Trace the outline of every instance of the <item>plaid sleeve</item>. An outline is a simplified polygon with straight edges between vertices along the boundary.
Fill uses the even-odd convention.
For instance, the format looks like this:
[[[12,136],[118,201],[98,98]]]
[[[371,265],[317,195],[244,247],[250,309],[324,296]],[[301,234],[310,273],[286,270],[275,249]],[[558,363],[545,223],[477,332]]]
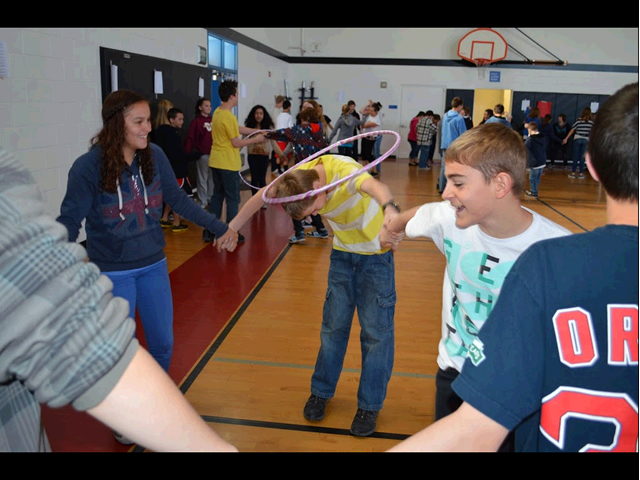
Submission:
[[[95,406],[109,393],[137,350],[137,342],[133,337],[135,324],[129,317],[128,303],[123,299],[111,296],[112,284],[94,264],[85,262],[86,252],[81,245],[67,242],[66,228],[46,214],[40,194],[31,174],[12,156],[0,149],[0,296],[3,300],[0,306],[0,444],[0,450],[31,450],[38,447],[39,436],[38,403],[46,403],[54,408],[71,403],[80,410]]]

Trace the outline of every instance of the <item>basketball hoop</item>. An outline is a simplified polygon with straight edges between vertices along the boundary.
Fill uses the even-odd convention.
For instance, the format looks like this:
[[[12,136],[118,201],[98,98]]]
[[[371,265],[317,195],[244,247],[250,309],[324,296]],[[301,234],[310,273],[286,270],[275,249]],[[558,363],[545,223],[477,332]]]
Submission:
[[[477,58],[473,60],[473,63],[477,66],[478,75],[478,79],[485,79],[486,71],[488,66],[493,63],[491,60],[487,59],[479,58]]]
[[[478,78],[484,80],[487,68],[490,64],[498,62],[506,58],[508,49],[507,41],[497,32],[488,28],[477,28],[467,33],[458,43],[458,56],[463,59],[476,65],[478,69]]]

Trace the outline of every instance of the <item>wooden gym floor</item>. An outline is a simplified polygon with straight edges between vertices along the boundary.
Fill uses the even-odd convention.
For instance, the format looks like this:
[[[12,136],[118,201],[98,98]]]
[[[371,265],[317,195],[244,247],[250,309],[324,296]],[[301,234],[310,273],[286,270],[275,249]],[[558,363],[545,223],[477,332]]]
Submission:
[[[170,374],[206,422],[224,438],[244,452],[381,452],[433,422],[437,346],[441,329],[441,291],[445,259],[432,242],[426,239],[403,240],[396,254],[395,365],[384,408],[380,412],[376,433],[367,439],[350,436],[349,427],[357,409],[356,398],[360,369],[359,328],[356,316],[336,396],[328,403],[326,419],[316,423],[305,420],[301,412],[310,392],[310,380],[316,358],[332,239],[308,238],[303,244],[289,245],[287,239],[292,233],[292,223],[280,206],[270,206],[256,214],[242,230],[247,240],[232,253],[218,253],[201,239],[202,229],[190,223],[190,229],[178,235],[166,230],[166,250],[173,292],[175,345]],[[568,179],[568,172],[558,167],[546,170],[540,182],[540,199],[523,199],[522,204],[578,234],[606,224],[605,195],[601,187],[585,171],[586,179]],[[106,426],[69,407],[55,410],[43,407],[43,419],[53,451],[70,452],[144,450],[120,445]],[[441,200],[436,188],[440,165],[427,172],[408,166],[408,159],[385,160],[379,180],[389,185],[395,199],[405,208]],[[241,194],[243,203],[251,196],[248,189]],[[145,344],[138,321],[138,337]]]

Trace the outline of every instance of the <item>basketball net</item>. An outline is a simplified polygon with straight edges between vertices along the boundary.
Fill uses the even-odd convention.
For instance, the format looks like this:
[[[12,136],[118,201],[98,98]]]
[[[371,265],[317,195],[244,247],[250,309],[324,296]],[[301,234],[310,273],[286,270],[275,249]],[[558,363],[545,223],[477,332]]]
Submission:
[[[484,59],[478,58],[473,60],[477,68],[478,74],[478,79],[485,79],[487,68],[492,62],[488,59]]]

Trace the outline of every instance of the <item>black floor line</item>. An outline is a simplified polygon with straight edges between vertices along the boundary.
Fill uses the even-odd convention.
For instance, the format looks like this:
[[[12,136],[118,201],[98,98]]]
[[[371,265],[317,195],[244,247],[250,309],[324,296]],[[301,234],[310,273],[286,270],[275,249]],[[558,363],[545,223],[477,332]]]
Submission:
[[[227,336],[248,307],[278,266],[291,247],[291,244],[288,244],[267,272],[258,283],[240,307],[212,345],[180,386],[180,390],[185,394],[193,383]]]
[[[211,423],[229,424],[254,427],[315,433],[322,433],[327,434],[351,436],[349,429],[345,428],[334,428],[284,423],[241,419],[222,417],[202,415],[202,419],[206,422]],[[381,432],[375,432],[369,437],[374,438],[381,438],[401,441],[409,437],[410,435]]]
[[[546,206],[565,218],[586,232],[590,231],[584,227],[576,222],[572,219],[561,212],[549,204],[542,200],[538,198],[537,200]]]

